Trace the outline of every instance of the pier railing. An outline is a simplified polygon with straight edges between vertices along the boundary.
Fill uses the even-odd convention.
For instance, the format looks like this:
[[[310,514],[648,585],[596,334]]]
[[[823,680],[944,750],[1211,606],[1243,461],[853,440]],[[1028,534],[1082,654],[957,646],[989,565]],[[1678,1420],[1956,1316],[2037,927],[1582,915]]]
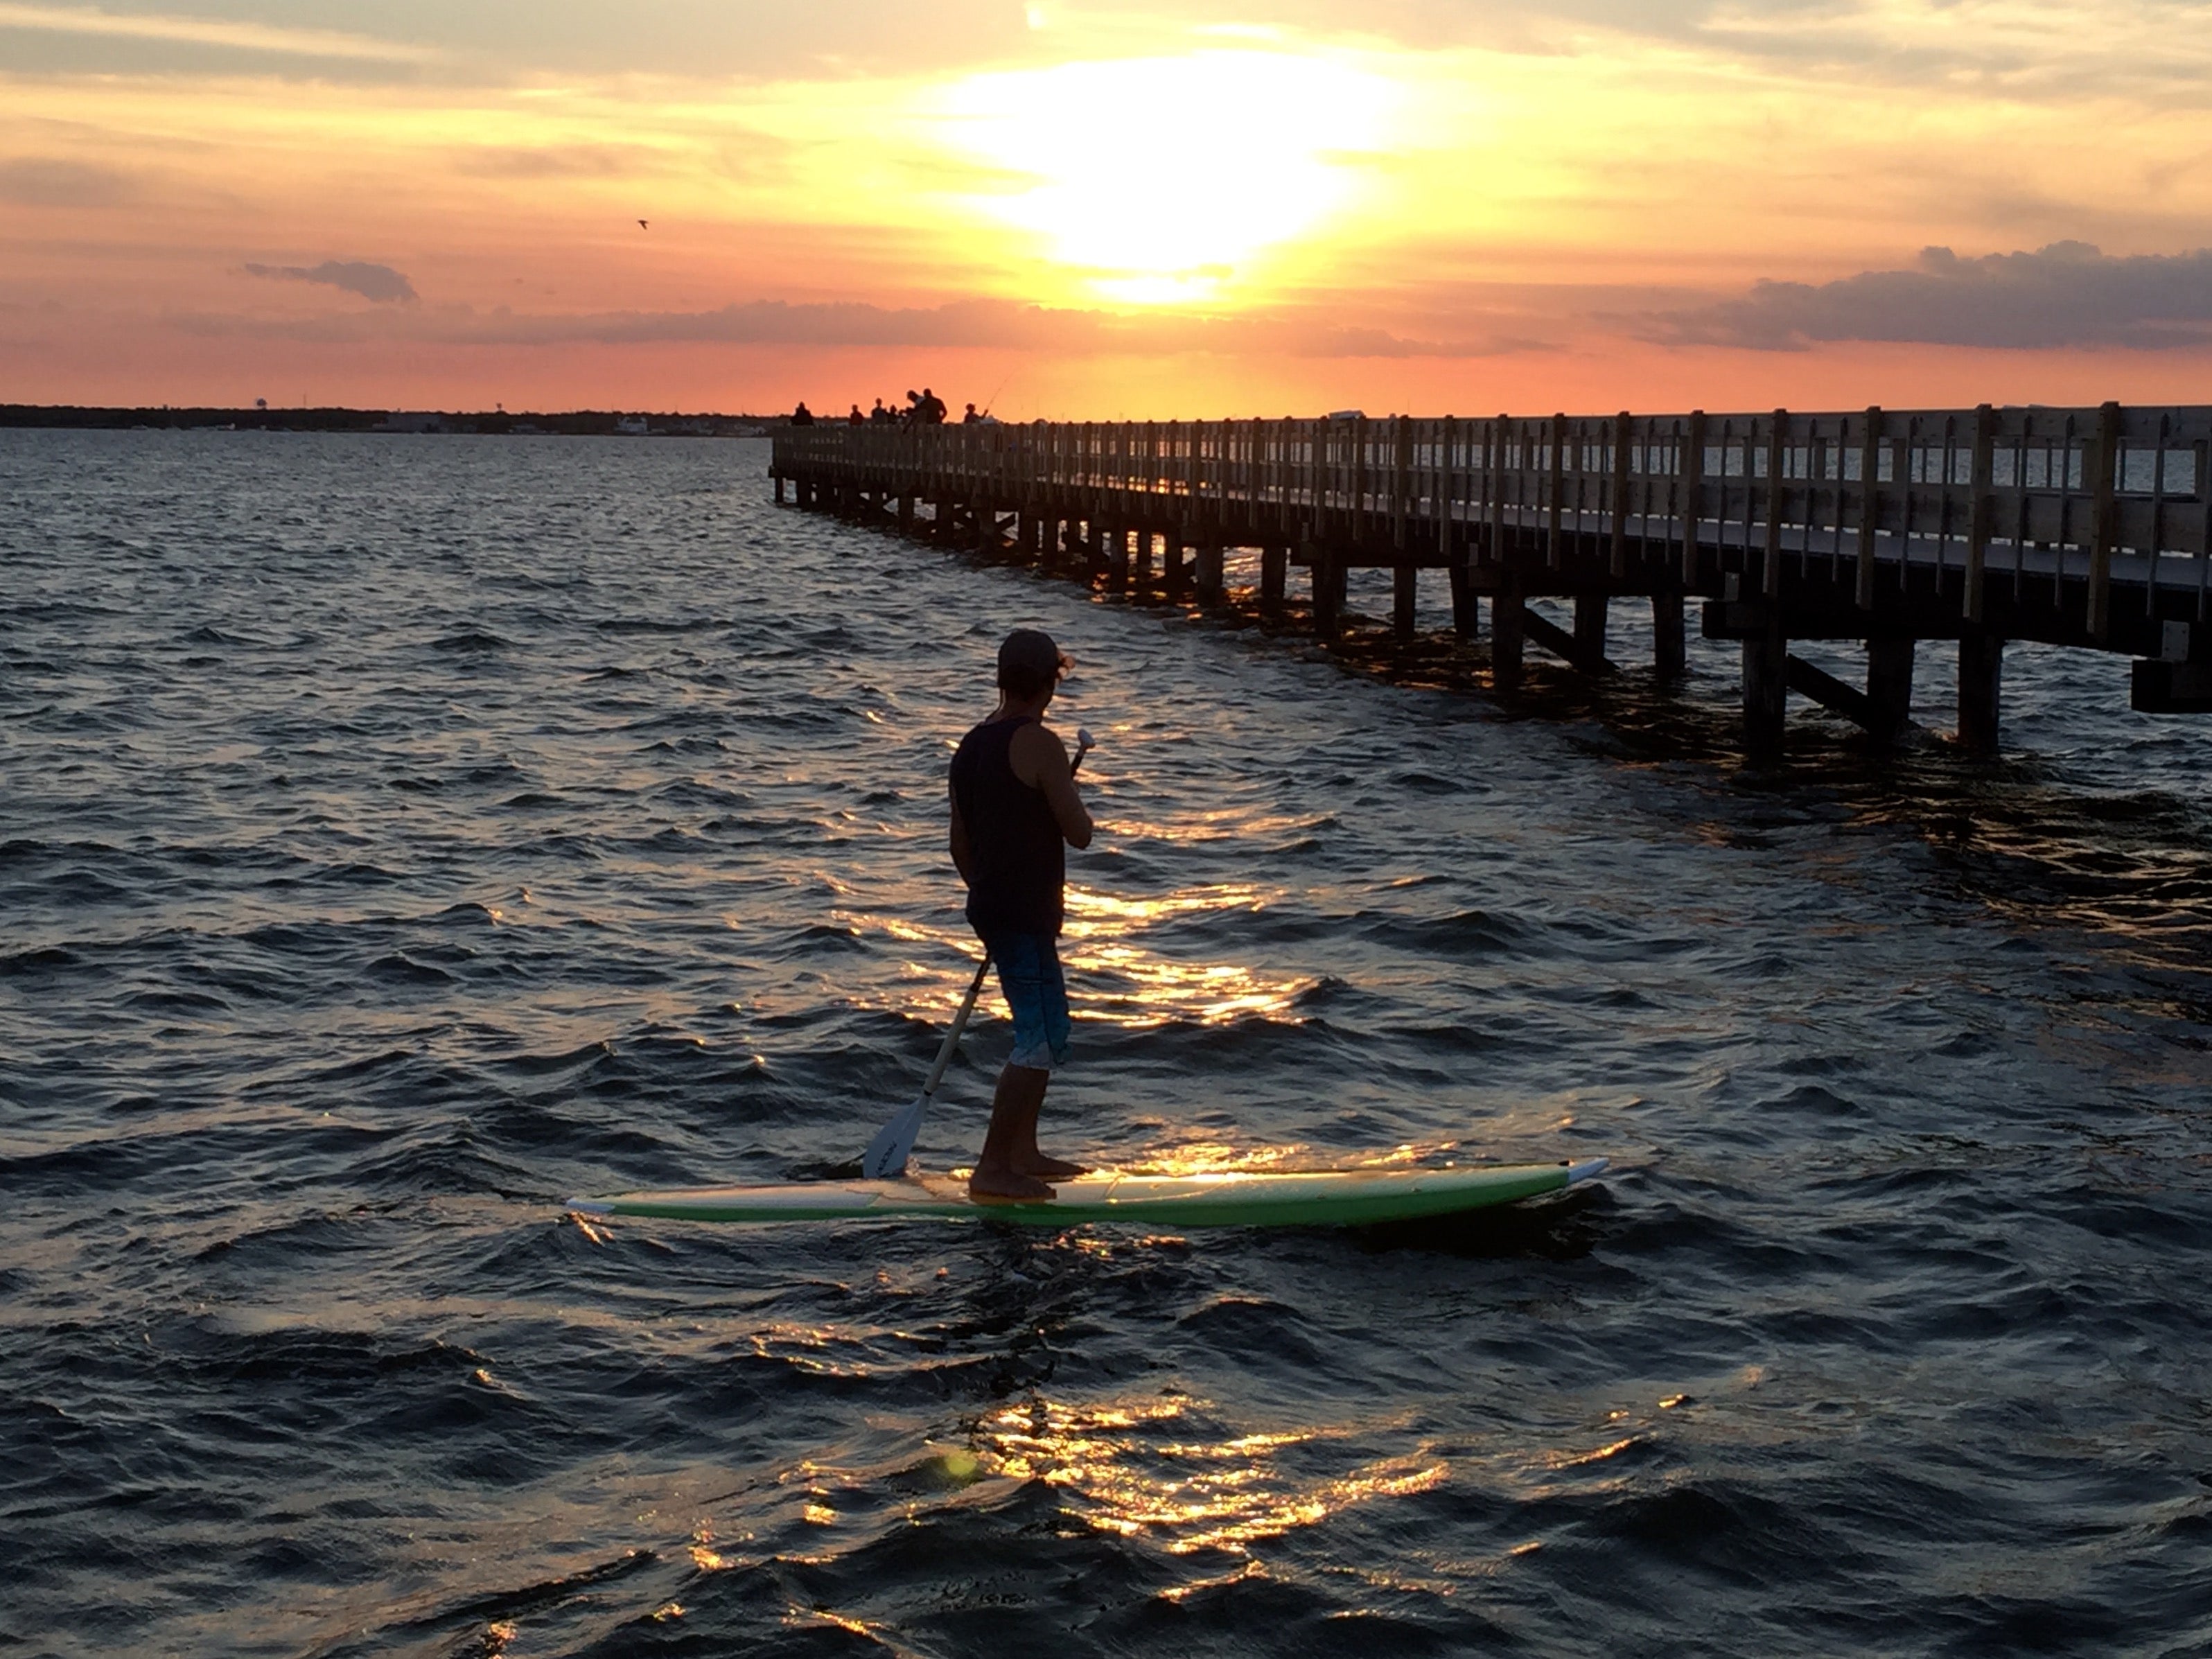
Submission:
[[[1350,566],[1452,568],[1455,591],[1590,596],[1674,592],[1737,607],[1707,616],[1707,633],[1837,637],[1960,637],[1977,629],[2189,664],[2212,687],[2212,406],[2130,408],[2102,407],[1583,416],[884,426],[820,425],[778,432],[771,471],[841,501],[902,500],[903,525],[920,500],[969,524],[1000,511],[1064,525],[1096,542],[1100,528],[1159,531],[1178,569],[1177,547],[1274,546],[1316,571],[1316,611],[1331,611],[1319,583]],[[2143,706],[2194,706],[2173,687]]]

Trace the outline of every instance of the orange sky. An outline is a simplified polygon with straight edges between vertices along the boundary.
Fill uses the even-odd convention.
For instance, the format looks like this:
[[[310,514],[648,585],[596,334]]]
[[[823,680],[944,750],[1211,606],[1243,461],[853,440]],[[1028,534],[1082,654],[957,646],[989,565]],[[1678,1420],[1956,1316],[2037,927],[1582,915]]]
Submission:
[[[0,3],[0,400],[471,407],[835,410],[923,384],[1014,418],[1414,412],[2212,400],[2212,40],[2201,6],[1991,0],[1571,0],[1539,9],[1464,0],[1372,0],[1351,33],[1341,5],[1206,1],[1174,9],[824,0],[810,8],[665,0],[644,9],[551,1]]]

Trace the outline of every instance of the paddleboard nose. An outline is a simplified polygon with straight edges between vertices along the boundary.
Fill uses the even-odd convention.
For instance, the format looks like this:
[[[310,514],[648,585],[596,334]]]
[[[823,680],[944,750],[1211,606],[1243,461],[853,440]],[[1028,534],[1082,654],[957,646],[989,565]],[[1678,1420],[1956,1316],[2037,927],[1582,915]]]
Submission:
[[[1567,1184],[1571,1185],[1581,1181],[1592,1178],[1602,1173],[1610,1165],[1607,1158],[1601,1157],[1581,1161],[1571,1161],[1568,1166]]]

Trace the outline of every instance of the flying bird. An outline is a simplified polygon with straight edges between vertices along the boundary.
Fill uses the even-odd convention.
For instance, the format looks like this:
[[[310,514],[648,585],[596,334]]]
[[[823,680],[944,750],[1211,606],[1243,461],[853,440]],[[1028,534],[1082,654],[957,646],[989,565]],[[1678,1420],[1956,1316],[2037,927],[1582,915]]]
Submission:
[[[648,228],[648,222],[641,218],[637,221],[641,229]]]

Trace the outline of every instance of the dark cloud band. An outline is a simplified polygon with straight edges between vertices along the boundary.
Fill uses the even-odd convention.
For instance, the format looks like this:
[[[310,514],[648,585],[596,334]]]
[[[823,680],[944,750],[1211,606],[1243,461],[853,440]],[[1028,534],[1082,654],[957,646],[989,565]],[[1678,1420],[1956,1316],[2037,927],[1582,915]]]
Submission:
[[[368,262],[327,260],[314,267],[275,266],[248,262],[244,268],[249,275],[263,278],[295,281],[332,286],[377,303],[414,304],[419,296],[407,276],[389,266]]]
[[[2212,248],[2168,255],[2107,256],[2087,243],[2063,240],[2037,250],[1962,258],[1948,247],[1928,247],[1913,269],[1867,271],[1823,284],[1762,281],[1747,295],[1693,308],[1646,313],[1636,331],[1664,343],[1787,350],[1832,342],[1905,343],[2017,350],[2102,346],[2150,349],[2200,347],[2212,341]]]

